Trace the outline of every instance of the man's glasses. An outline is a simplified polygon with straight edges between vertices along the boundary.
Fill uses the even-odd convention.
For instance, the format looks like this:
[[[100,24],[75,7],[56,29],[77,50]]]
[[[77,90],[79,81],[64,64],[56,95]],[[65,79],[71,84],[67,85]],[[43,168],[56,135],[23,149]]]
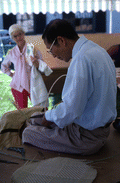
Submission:
[[[50,47],[49,50],[46,51],[50,54],[52,54],[51,50],[52,52],[52,48],[56,40],[56,38],[55,38]]]

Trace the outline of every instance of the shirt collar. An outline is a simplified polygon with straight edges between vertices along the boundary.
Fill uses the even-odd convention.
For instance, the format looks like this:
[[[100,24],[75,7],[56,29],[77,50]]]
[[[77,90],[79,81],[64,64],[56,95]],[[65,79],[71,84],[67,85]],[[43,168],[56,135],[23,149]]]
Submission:
[[[76,42],[73,48],[72,53],[72,59],[80,49],[85,42],[89,40],[84,36],[82,35]]]
[[[24,53],[27,47],[27,43],[24,44],[26,45],[24,45],[22,53]],[[16,45],[17,50],[21,55],[18,45]]]

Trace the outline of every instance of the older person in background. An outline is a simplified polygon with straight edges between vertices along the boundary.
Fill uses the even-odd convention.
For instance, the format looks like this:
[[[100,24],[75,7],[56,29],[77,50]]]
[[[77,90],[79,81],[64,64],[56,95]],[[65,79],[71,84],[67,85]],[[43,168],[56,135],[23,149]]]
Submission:
[[[12,93],[18,108],[20,109],[22,108],[26,108],[27,106],[28,100],[28,96],[30,99],[30,84],[31,66],[28,62],[26,58],[27,44],[25,40],[25,32],[23,28],[19,25],[18,24],[14,24],[10,26],[9,30],[9,34],[12,39],[16,42],[16,46],[11,50],[10,50],[2,63],[1,68],[2,72],[12,77],[12,80],[10,84]],[[37,69],[39,66],[39,64],[38,59],[42,59],[42,54],[37,50],[34,56],[33,58],[32,56],[32,63]],[[13,73],[10,68],[11,63],[15,64],[14,65],[15,72]]]

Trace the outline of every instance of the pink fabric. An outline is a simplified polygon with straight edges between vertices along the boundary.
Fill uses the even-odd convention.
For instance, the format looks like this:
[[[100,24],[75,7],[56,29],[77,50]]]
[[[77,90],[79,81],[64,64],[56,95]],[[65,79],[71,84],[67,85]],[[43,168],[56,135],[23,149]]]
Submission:
[[[25,59],[26,52],[27,44],[26,44],[23,49],[22,54],[20,51],[18,46],[16,45],[9,53],[5,58],[1,66],[1,68],[2,72],[8,74],[6,75],[10,75],[11,73],[11,69],[9,67],[11,64],[12,63],[14,64],[15,72],[15,73],[10,84],[11,88],[12,88],[21,92],[22,92],[24,88],[29,94],[30,92],[30,81],[31,71],[31,67],[26,61],[26,57]],[[42,56],[40,52],[38,52],[37,56],[41,59],[42,59]]]

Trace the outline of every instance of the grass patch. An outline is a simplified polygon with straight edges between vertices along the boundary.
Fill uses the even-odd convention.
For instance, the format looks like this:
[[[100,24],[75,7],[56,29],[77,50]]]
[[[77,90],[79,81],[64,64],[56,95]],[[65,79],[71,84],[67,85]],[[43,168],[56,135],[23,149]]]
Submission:
[[[16,109],[12,103],[8,100],[9,98],[14,100],[14,99],[11,92],[11,87],[9,86],[12,79],[12,78],[5,74],[1,72],[1,69],[0,71],[0,117],[5,113],[9,111],[11,111],[16,110]],[[28,98],[28,107],[32,107],[32,104],[30,100]]]
[[[2,115],[7,112],[10,111],[16,110],[16,109],[13,105],[8,99],[10,98],[13,99],[13,97],[11,91],[11,87],[9,86],[12,79],[12,78],[5,74],[1,72],[1,69],[0,72],[0,119]],[[60,101],[61,101],[61,95],[59,94],[53,95],[55,94],[51,94],[49,98],[49,105],[48,109],[51,109],[54,105]],[[30,100],[28,98],[28,107],[32,107],[32,104]]]
[[[3,74],[0,70],[0,118],[5,112],[15,110],[15,108],[8,99],[10,98],[13,99],[12,92],[11,94],[11,89],[9,85],[11,81],[11,77],[10,77],[5,74]]]

